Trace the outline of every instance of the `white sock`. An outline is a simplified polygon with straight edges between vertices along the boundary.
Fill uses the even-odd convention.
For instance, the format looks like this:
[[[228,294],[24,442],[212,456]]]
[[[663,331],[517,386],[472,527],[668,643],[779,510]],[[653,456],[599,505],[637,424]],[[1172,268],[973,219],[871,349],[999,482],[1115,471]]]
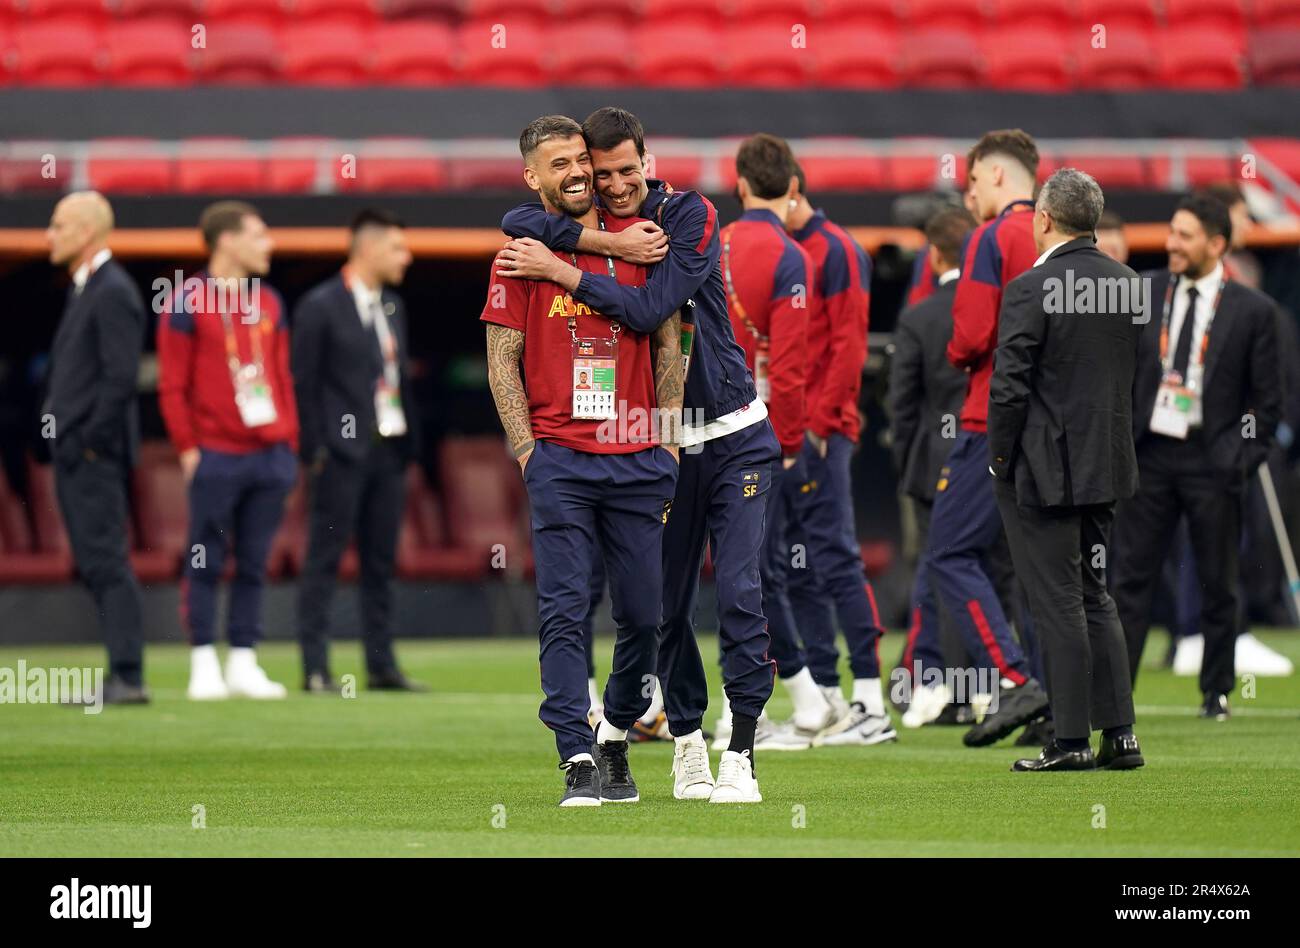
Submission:
[[[597,731],[597,743],[604,743],[608,741],[627,741],[627,731],[618,729],[614,727],[606,720],[602,719],[599,724]]]
[[[574,763],[585,762],[594,764],[594,759],[590,753],[580,753],[574,755],[565,762]]]
[[[254,648],[249,647],[231,647],[228,652],[227,661],[227,668],[233,668],[241,670],[257,666]]]
[[[863,704],[869,714],[875,716],[885,715],[884,701],[879,677],[870,679],[854,679],[852,701]]]
[[[597,687],[597,681],[594,677],[588,679],[589,698],[590,706],[594,708],[602,707],[602,697]]]
[[[732,725],[732,716],[731,707],[728,699],[724,697],[719,724],[724,729],[729,730]]]
[[[193,646],[191,652],[192,663],[216,661],[217,657],[216,648],[214,644]]]
[[[782,680],[789,693],[794,705],[795,714],[806,711],[814,714],[826,707],[826,701],[812,677],[809,669],[805,667],[794,675]]]
[[[650,705],[646,713],[639,719],[640,723],[648,726],[654,723],[663,709],[663,697],[657,678]]]
[[[673,737],[676,745],[697,742],[703,742],[703,734],[701,729],[697,729],[685,735]]]

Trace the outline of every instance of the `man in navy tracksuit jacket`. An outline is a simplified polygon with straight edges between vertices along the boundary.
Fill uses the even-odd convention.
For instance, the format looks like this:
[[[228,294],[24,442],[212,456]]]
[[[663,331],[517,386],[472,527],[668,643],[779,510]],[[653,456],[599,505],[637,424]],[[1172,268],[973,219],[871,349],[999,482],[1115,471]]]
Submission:
[[[721,252],[715,207],[698,192],[669,193],[663,182],[640,177],[643,136],[636,118],[618,109],[601,109],[583,125],[592,151],[635,147],[636,172],[617,176],[614,191],[624,182],[632,189],[611,199],[610,183],[617,173],[595,172],[602,203],[616,216],[638,215],[656,222],[667,236],[667,256],[651,270],[644,287],[627,287],[601,274],[555,273],[566,268],[549,250],[584,250],[618,256],[628,248],[617,237],[544,212],[538,204],[523,205],[507,214],[501,228],[512,236],[538,239],[550,249],[534,257],[539,270],[520,273],[538,279],[544,272],[572,290],[574,298],[635,331],[652,332],[680,308],[684,339],[694,332],[685,386],[682,467],[664,539],[664,618],[657,666],[670,730],[678,742],[697,737],[707,705],[707,680],[692,626],[706,539],[712,539],[725,689],[734,716],[730,750],[751,757],[755,724],[772,690],[774,666],[767,654],[769,639],[762,609],[758,559],[763,539],[766,502],[773,466],[781,451],[731,328],[719,262]],[[526,266],[527,248],[521,251],[516,265]]]

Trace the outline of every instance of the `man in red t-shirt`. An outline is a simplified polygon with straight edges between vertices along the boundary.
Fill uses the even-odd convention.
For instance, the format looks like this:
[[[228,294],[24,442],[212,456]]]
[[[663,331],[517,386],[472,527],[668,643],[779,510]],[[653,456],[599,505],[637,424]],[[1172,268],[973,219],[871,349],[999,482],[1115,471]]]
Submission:
[[[627,763],[627,732],[650,704],[662,603],[661,540],[677,479],[676,440],[683,388],[679,319],[669,319],[654,336],[634,332],[606,319],[553,282],[503,278],[496,262],[482,319],[487,325],[489,381],[510,445],[523,470],[530,502],[539,607],[543,722],[553,730],[567,784],[560,806],[587,806],[640,799]],[[591,164],[580,125],[564,116],[544,116],[527,125],[520,139],[526,184],[540,194],[547,212],[612,229],[632,222],[604,216],[594,207]],[[591,565],[597,542],[604,558],[618,628],[612,667],[604,697],[604,717],[594,738],[588,718],[587,667],[582,629],[588,606]],[[572,265],[635,285],[644,284],[644,269],[609,258],[572,253]]]
[[[200,227],[211,255],[207,269],[179,286],[158,326],[159,396],[161,411],[189,487],[190,524],[180,608],[193,647],[188,695],[191,700],[215,700],[229,697],[284,698],[285,686],[269,680],[256,661],[254,647],[261,636],[261,606],[268,551],[282,517],[284,500],[297,479],[298,420],[290,369],[290,349],[283,304],[278,294],[260,280],[269,268],[272,245],[265,223],[251,205],[228,201],[211,205],[201,216]],[[228,620],[230,650],[223,678],[215,647],[216,596],[229,544],[236,560]]]

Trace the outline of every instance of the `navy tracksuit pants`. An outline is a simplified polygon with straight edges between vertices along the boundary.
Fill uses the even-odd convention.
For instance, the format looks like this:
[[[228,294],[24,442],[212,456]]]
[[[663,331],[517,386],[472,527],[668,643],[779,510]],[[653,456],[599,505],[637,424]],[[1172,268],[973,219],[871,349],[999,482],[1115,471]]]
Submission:
[[[666,449],[652,448],[628,454],[597,454],[580,452],[539,439],[523,473],[529,498],[540,622],[539,647],[543,700],[538,717],[553,731],[561,761],[591,750],[594,737],[588,718],[587,662],[583,626],[590,609],[593,556],[599,543],[608,577],[616,636],[613,660],[603,699],[606,721],[624,730],[646,711],[652,698],[656,639],[662,616],[662,538],[678,472],[676,463]]]
[[[941,475],[931,518],[928,555],[923,565],[924,575],[955,623],[971,656],[986,656],[1001,675],[1019,685],[1031,676],[1030,664],[1015,639],[994,586],[981,564],[982,554],[997,542],[1003,529],[990,474],[986,433],[963,430],[958,436]],[[1022,622],[1027,641],[1032,641],[1032,632],[1027,622]]]
[[[262,636],[261,603],[270,546],[282,519],[284,501],[297,480],[297,459],[287,442],[242,455],[201,448],[201,459],[189,486],[190,521],[189,547],[185,552],[184,582],[181,599],[183,618],[193,646],[215,643],[216,599],[228,547],[234,554],[236,567],[231,589],[227,631],[231,647],[253,647]]]
[[[707,678],[694,633],[694,616],[706,541],[710,543],[716,590],[724,690],[733,712],[758,717],[771,694],[774,666],[768,655],[769,637],[763,610],[759,564],[767,508],[775,469],[779,469],[780,448],[769,422],[765,420],[684,451],[676,493],[664,537],[664,620],[659,639],[658,673],[671,734],[679,737],[700,728],[708,703]]]

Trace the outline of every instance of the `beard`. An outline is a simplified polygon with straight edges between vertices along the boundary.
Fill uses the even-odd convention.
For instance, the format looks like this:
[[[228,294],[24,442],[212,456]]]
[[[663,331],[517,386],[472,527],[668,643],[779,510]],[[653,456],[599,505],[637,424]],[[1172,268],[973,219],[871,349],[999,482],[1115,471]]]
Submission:
[[[565,194],[563,188],[576,183],[578,179],[568,179],[558,187],[552,189],[544,187],[541,190],[546,202],[558,210],[571,217],[580,217],[584,215],[591,209],[594,199],[589,180],[588,187],[581,196],[574,196]]]

